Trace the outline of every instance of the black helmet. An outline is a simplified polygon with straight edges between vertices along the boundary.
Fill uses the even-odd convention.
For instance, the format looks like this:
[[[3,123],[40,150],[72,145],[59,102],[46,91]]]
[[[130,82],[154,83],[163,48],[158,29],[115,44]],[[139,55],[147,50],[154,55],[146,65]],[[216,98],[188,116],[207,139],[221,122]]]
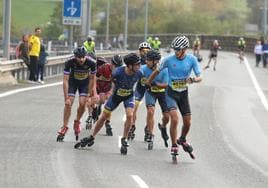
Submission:
[[[90,36],[88,36],[87,39],[88,42],[91,42],[92,41],[92,37]]]
[[[118,67],[122,66],[123,62],[121,55],[117,54],[113,56],[111,62],[116,66],[114,67]]]
[[[73,54],[74,52],[74,56],[80,58],[85,57],[86,53],[86,51],[84,47],[78,47],[74,50]]]
[[[124,61],[126,65],[129,65],[140,64],[140,57],[135,53],[130,53],[125,56],[124,57]]]
[[[158,51],[154,50],[151,50],[147,52],[146,57],[147,60],[160,60],[161,59],[161,55]]]

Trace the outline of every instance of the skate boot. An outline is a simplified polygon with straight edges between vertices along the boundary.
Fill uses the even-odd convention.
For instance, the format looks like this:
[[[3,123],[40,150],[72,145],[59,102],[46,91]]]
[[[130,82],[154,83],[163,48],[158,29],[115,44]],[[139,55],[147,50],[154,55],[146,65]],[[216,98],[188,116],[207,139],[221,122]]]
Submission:
[[[188,153],[189,153],[189,154],[192,159],[195,159],[195,157],[192,152],[193,152],[193,147],[187,142],[185,138],[180,137],[177,141],[177,145],[178,144],[182,146],[184,151]]]
[[[122,155],[126,155],[127,153],[127,148],[129,145],[127,142],[127,141],[125,137],[122,137],[121,140],[121,147],[120,151]]]
[[[109,136],[113,136],[112,128],[110,122],[111,121],[106,120],[105,124],[106,130],[106,135]]]
[[[89,137],[84,137],[84,138],[79,141],[81,142],[76,143],[74,146],[75,149],[78,149],[80,147],[84,148],[86,146],[90,147],[91,146],[94,144],[94,138],[91,134]]]
[[[67,131],[68,131],[68,127],[61,127],[59,131],[58,130],[57,142],[62,142]]]
[[[74,133],[76,138],[76,142],[79,138],[79,135],[81,131],[80,125],[80,121],[76,120],[74,120],[74,126],[73,130],[74,128]]]
[[[147,126],[145,126],[144,131],[145,135],[144,136],[144,141],[146,142],[148,138],[149,132]]]
[[[147,140],[148,146],[148,150],[152,150],[153,148],[153,141],[154,135],[150,134],[149,133]]]
[[[92,128],[93,123],[93,119],[92,116],[88,116],[88,117],[86,121],[86,130],[91,130]]]
[[[158,122],[158,127],[161,132],[162,139],[164,140],[165,147],[168,147],[168,142],[167,142],[169,138],[168,134],[167,133],[166,127],[161,127],[163,126],[159,123]]]
[[[98,111],[98,107],[95,107],[94,109],[93,107],[92,116],[94,123],[98,120],[99,116]]]
[[[173,164],[177,164],[177,159],[178,161],[177,157],[178,153],[178,148],[177,144],[173,144],[171,148],[171,152],[172,160]]]
[[[135,132],[136,128],[135,125],[132,125],[132,126],[129,131],[128,136],[128,140],[132,140],[130,141],[134,140],[135,136]]]

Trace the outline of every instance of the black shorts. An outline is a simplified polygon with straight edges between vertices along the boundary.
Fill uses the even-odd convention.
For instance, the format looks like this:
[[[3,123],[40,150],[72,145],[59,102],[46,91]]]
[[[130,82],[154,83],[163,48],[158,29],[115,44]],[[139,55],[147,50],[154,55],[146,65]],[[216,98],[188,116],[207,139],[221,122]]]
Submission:
[[[72,83],[71,85],[69,82],[68,95],[69,96],[75,96],[75,95],[78,89],[79,93],[79,96],[87,96],[88,94],[88,84],[82,84],[84,85]]]
[[[166,112],[168,112],[168,109],[166,101],[166,93],[164,92],[156,92],[146,91],[145,96],[146,105],[147,107],[154,106],[155,106],[156,101],[157,99],[163,113]]]
[[[191,111],[189,102],[188,93],[188,89],[185,90],[180,92],[177,92],[173,90],[169,87],[168,86],[167,97],[167,105],[169,109],[169,110],[176,109],[178,107],[180,111],[182,116],[191,115]]]

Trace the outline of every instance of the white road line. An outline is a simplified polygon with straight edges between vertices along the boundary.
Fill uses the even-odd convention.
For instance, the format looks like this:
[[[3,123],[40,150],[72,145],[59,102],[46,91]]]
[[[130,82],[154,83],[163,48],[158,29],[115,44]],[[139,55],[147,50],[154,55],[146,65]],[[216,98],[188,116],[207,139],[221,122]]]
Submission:
[[[137,175],[131,175],[131,176],[137,183],[141,188],[149,188],[147,184]]]
[[[268,111],[268,103],[266,98],[263,92],[263,91],[260,86],[250,66],[248,62],[247,58],[245,58],[244,61],[245,64],[250,76],[254,86],[257,92],[257,93],[260,98],[262,103],[267,111]]]
[[[122,136],[118,136],[118,148],[121,148],[121,140]]]
[[[33,90],[43,88],[55,86],[60,85],[63,83],[61,82],[57,82],[55,83],[42,85],[30,87],[18,89],[13,90],[5,92],[0,94],[0,98],[8,96],[22,92],[29,91],[29,90]]]

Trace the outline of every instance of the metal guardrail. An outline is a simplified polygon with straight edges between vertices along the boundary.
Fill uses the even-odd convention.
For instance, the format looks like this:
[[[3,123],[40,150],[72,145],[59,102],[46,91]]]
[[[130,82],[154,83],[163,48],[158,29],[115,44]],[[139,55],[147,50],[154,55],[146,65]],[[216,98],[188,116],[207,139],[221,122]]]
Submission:
[[[23,62],[21,59],[18,59],[14,60],[4,61],[0,62],[0,85],[12,85],[17,84],[18,81],[22,80],[26,80],[29,76],[29,72],[27,67]],[[45,65],[44,76],[46,78],[59,75],[62,75],[65,61],[70,58],[73,55],[71,54],[68,55],[52,57],[48,57],[48,63]],[[97,56],[100,56],[105,57],[109,60],[114,54],[117,54],[124,55],[128,53],[128,51],[112,51],[110,52],[97,52]]]

